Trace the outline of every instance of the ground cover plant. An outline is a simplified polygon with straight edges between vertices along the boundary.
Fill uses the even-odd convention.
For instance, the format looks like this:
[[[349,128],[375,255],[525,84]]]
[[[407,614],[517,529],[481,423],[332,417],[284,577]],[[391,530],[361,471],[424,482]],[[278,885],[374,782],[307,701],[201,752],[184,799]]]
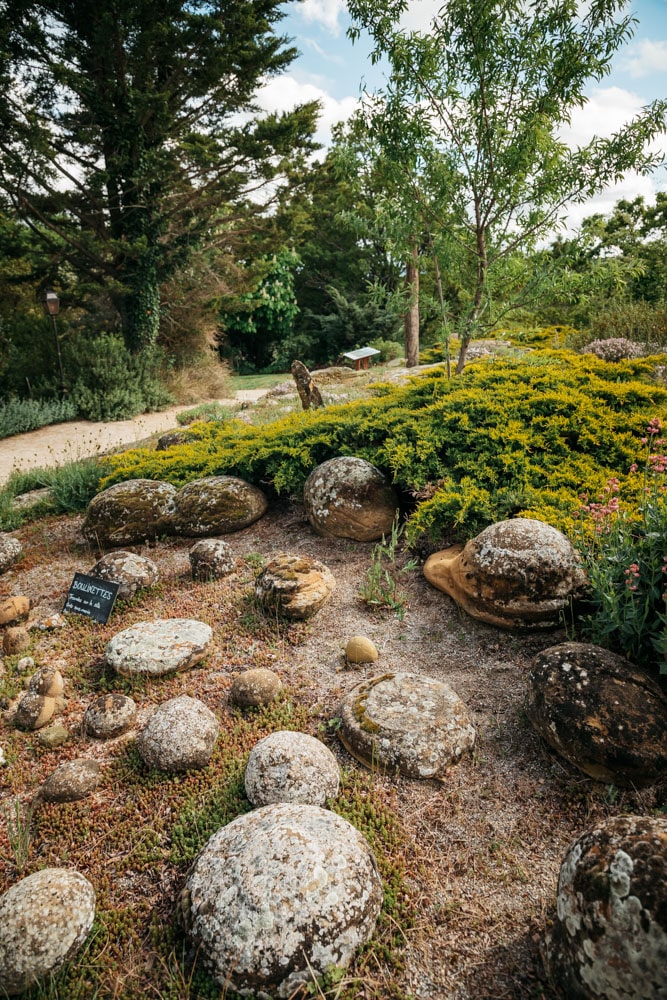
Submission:
[[[0,401],[0,439],[23,433],[48,425],[74,419],[78,414],[78,407],[72,400],[51,400],[11,399],[4,402]]]

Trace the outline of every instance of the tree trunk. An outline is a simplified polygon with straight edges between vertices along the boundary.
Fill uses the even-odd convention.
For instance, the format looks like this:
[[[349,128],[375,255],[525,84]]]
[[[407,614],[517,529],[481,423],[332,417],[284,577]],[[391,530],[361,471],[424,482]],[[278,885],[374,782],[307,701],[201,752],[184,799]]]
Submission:
[[[158,337],[160,322],[160,284],[157,267],[153,257],[153,253],[149,251],[143,258],[136,263],[130,280],[122,291],[114,296],[114,303],[119,313],[125,345],[130,352],[138,353],[155,345]]]
[[[419,281],[418,258],[418,247],[415,243],[412,249],[411,254],[406,266],[406,287],[409,292],[409,306],[404,318],[404,339],[406,364],[409,368],[419,364]]]
[[[479,227],[477,233],[477,273],[475,295],[473,303],[473,307],[462,338],[460,351],[456,370],[457,374],[463,371],[467,352],[477,320],[482,310],[488,267],[488,263],[486,243],[486,233],[484,227]]]

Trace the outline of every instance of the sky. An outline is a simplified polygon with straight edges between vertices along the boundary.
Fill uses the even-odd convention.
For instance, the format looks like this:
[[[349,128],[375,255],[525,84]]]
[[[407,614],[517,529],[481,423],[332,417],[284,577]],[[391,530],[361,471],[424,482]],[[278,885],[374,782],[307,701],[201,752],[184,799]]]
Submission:
[[[330,139],[332,125],[353,113],[363,89],[371,91],[382,84],[381,69],[372,66],[368,57],[370,43],[367,38],[354,44],[345,36],[350,20],[344,0],[295,0],[285,5],[286,16],[279,27],[289,37],[300,54],[283,75],[269,82],[261,94],[261,104],[267,111],[284,110],[304,101],[318,99],[323,107],[317,138],[325,147]],[[571,127],[562,137],[572,145],[587,143],[594,135],[607,136],[655,98],[667,97],[667,0],[631,0],[630,9],[638,21],[632,40],[616,54],[611,74],[589,88],[587,105],[573,114]],[[567,229],[574,229],[584,217],[595,212],[609,213],[619,198],[632,198],[640,194],[651,204],[657,190],[667,190],[667,166],[662,166],[649,178],[628,174],[622,183],[606,190],[583,206],[573,206],[568,212]],[[406,20],[409,27],[427,29],[431,17],[442,5],[442,0],[410,0]],[[660,145],[667,154],[667,136]]]

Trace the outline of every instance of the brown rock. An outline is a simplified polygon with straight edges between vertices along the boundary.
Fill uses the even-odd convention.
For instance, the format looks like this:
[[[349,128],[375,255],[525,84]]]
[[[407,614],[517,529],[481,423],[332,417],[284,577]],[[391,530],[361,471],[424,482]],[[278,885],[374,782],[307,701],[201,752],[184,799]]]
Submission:
[[[41,787],[40,792],[41,796],[45,801],[54,802],[66,802],[77,801],[90,795],[98,786],[101,774],[100,766],[96,761],[89,759],[76,759],[64,763],[57,767],[48,777]]]
[[[382,473],[370,463],[360,458],[344,456],[325,461],[310,474],[304,486],[304,505],[309,522],[316,532],[325,537],[343,537],[363,541],[372,541],[390,533],[398,510],[398,496]]]
[[[191,435],[186,430],[174,430],[165,433],[159,437],[156,446],[156,451],[164,451],[176,446],[186,443],[191,439]]]
[[[4,655],[10,656],[17,655],[26,651],[30,645],[30,635],[26,628],[16,626],[7,628],[4,633],[2,647]]]
[[[230,693],[230,701],[240,707],[256,707],[268,704],[276,698],[282,687],[282,682],[276,673],[266,668],[256,668],[239,673],[234,679]]]
[[[175,498],[175,511],[170,522],[173,533],[184,536],[210,536],[229,533],[243,529],[258,520],[266,511],[268,502],[261,490],[239,478],[231,476],[218,476],[194,480],[180,489]]]
[[[204,538],[197,542],[189,551],[189,558],[193,580],[204,582],[218,579],[234,571],[235,561],[231,548],[226,542],[220,539]]]
[[[306,619],[312,617],[329,598],[335,587],[335,579],[327,567],[319,561],[301,556],[279,553],[271,559],[257,579],[255,585],[255,595],[266,609],[291,619]]]
[[[49,722],[55,713],[56,705],[56,699],[28,691],[19,701],[14,718],[15,725],[20,728],[33,731],[41,728]]]
[[[54,749],[66,743],[69,737],[69,732],[64,726],[57,724],[40,730],[37,740],[40,745],[48,749]]]
[[[362,636],[354,636],[349,639],[346,645],[345,652],[345,657],[348,663],[357,664],[375,662],[379,656],[377,649],[372,641],[366,637]]]
[[[58,698],[62,695],[64,688],[63,678],[61,674],[57,669],[50,667],[43,667],[32,676],[29,683],[29,691],[35,694],[45,696],[52,698]]]
[[[296,360],[291,363],[291,372],[296,384],[297,389],[301,402],[303,410],[315,409],[324,405],[320,391],[314,382],[311,373],[302,362]]]
[[[29,598],[22,596],[14,596],[0,601],[0,625],[12,624],[27,619],[30,611],[31,603]]]
[[[98,739],[111,739],[123,734],[133,727],[136,721],[137,709],[135,702],[128,696],[116,693],[98,696],[86,709],[83,716],[83,725],[88,735]]]
[[[82,530],[85,537],[100,546],[119,546],[138,543],[169,533],[171,516],[173,512],[176,488],[169,483],[142,479],[135,479],[113,485],[93,498],[88,507]]]

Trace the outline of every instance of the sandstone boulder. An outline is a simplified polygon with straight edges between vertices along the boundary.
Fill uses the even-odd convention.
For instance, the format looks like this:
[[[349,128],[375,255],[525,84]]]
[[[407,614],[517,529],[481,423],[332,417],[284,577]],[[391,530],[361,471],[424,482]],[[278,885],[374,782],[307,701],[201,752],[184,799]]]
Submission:
[[[620,656],[593,645],[581,643],[564,643],[542,651],[533,660],[528,678],[527,714],[537,732],[559,754],[595,780],[622,786],[644,786],[657,780],[667,772],[667,697],[647,673]]]
[[[97,696],[85,709],[83,717],[83,726],[87,734],[94,738],[103,740],[115,738],[125,733],[134,726],[137,716],[137,706],[131,697],[117,693]]]
[[[105,657],[107,664],[118,673],[125,676],[142,675],[157,677],[187,669],[199,662],[206,656],[212,637],[212,629],[206,624],[192,619],[157,619],[153,621],[141,622],[127,628],[113,637],[106,646]]]
[[[234,571],[235,565],[235,560],[230,546],[223,539],[205,538],[197,542],[189,551],[189,558],[193,580],[204,582],[218,579]]]
[[[69,732],[65,726],[59,724],[55,724],[40,730],[37,739],[38,743],[43,747],[47,749],[55,749],[68,741],[69,737]]]
[[[424,566],[424,575],[431,584],[449,595],[472,616],[487,623],[505,628],[546,628],[558,625],[560,612],[567,606],[570,598],[582,592],[586,580],[575,549],[562,533],[544,522],[525,518],[516,518],[491,525],[464,546],[458,545],[429,557]]]
[[[372,641],[364,636],[354,636],[349,639],[345,648],[345,658],[348,663],[355,664],[371,663],[377,661],[379,655],[376,647]]]
[[[138,590],[153,586],[159,582],[159,572],[155,563],[146,557],[125,550],[117,550],[102,557],[89,571],[89,575],[110,582],[120,584],[117,597],[122,600],[130,600]]]
[[[82,529],[84,536],[90,541],[102,547],[127,545],[144,542],[169,532],[177,489],[169,483],[144,479],[136,479],[115,484],[94,497],[89,504]]]
[[[271,612],[292,619],[306,619],[312,617],[326,602],[335,588],[335,580],[329,569],[319,561],[302,556],[282,553],[278,553],[267,564],[255,583],[255,594],[262,606]]]
[[[257,668],[244,671],[235,677],[230,691],[230,701],[241,708],[257,707],[269,704],[277,697],[282,687],[282,683],[279,677],[275,672],[265,668]]]
[[[449,767],[473,748],[476,734],[469,711],[454,690],[445,683],[411,673],[386,673],[360,683],[344,698],[339,711],[341,723],[338,733],[346,749],[365,765],[389,771],[398,770],[413,778],[443,778]]]
[[[180,772],[205,767],[209,761],[219,734],[219,724],[213,713],[199,700],[183,695],[160,705],[137,738],[137,748],[144,762],[150,767],[169,772]]]
[[[30,678],[29,685],[29,691],[37,695],[47,696],[53,698],[58,698],[63,694],[64,688],[64,682],[60,671],[53,667],[42,667]]]
[[[548,971],[561,996],[578,1000],[665,1000],[667,992],[667,817],[619,816],[604,821],[596,828],[585,833],[571,846],[561,866],[557,897],[557,918],[547,941]]]
[[[13,596],[0,601],[0,625],[11,625],[26,620],[28,617],[31,606],[31,602],[29,598],[24,596]]]
[[[35,693],[29,690],[21,698],[17,706],[14,718],[15,725],[22,729],[33,731],[40,729],[52,719],[56,709],[56,699]]]
[[[101,775],[100,765],[92,759],[76,759],[62,763],[50,774],[42,785],[40,791],[41,797],[47,802],[66,802],[77,801],[90,795],[98,786]]]
[[[23,552],[22,546],[18,539],[9,534],[4,533],[0,533],[0,574],[5,572],[20,559]]]
[[[17,655],[27,650],[30,645],[30,634],[26,628],[18,626],[6,628],[3,636],[2,647],[3,654],[9,656]]]
[[[278,802],[290,802],[324,806],[327,799],[337,797],[341,774],[336,759],[329,749],[318,740],[304,733],[288,731],[277,731],[260,740],[250,752],[245,773],[245,790],[250,803],[256,807]]]
[[[309,475],[304,487],[304,505],[309,522],[315,531],[322,536],[351,538],[360,541],[372,541],[390,533],[398,510],[398,496],[384,475],[372,464],[360,458],[344,456],[325,461]]]
[[[199,855],[185,886],[190,901],[189,936],[219,984],[246,996],[288,998],[303,984],[333,967],[346,968],[357,950],[371,937],[382,904],[382,885],[371,850],[361,834],[342,817],[316,806],[280,803],[266,806],[239,817],[215,833]]]
[[[194,480],[181,488],[175,498],[175,510],[171,520],[172,529],[176,534],[184,536],[209,536],[229,533],[243,529],[258,520],[266,511],[268,502],[261,490],[239,478],[230,476],[218,476]]]

